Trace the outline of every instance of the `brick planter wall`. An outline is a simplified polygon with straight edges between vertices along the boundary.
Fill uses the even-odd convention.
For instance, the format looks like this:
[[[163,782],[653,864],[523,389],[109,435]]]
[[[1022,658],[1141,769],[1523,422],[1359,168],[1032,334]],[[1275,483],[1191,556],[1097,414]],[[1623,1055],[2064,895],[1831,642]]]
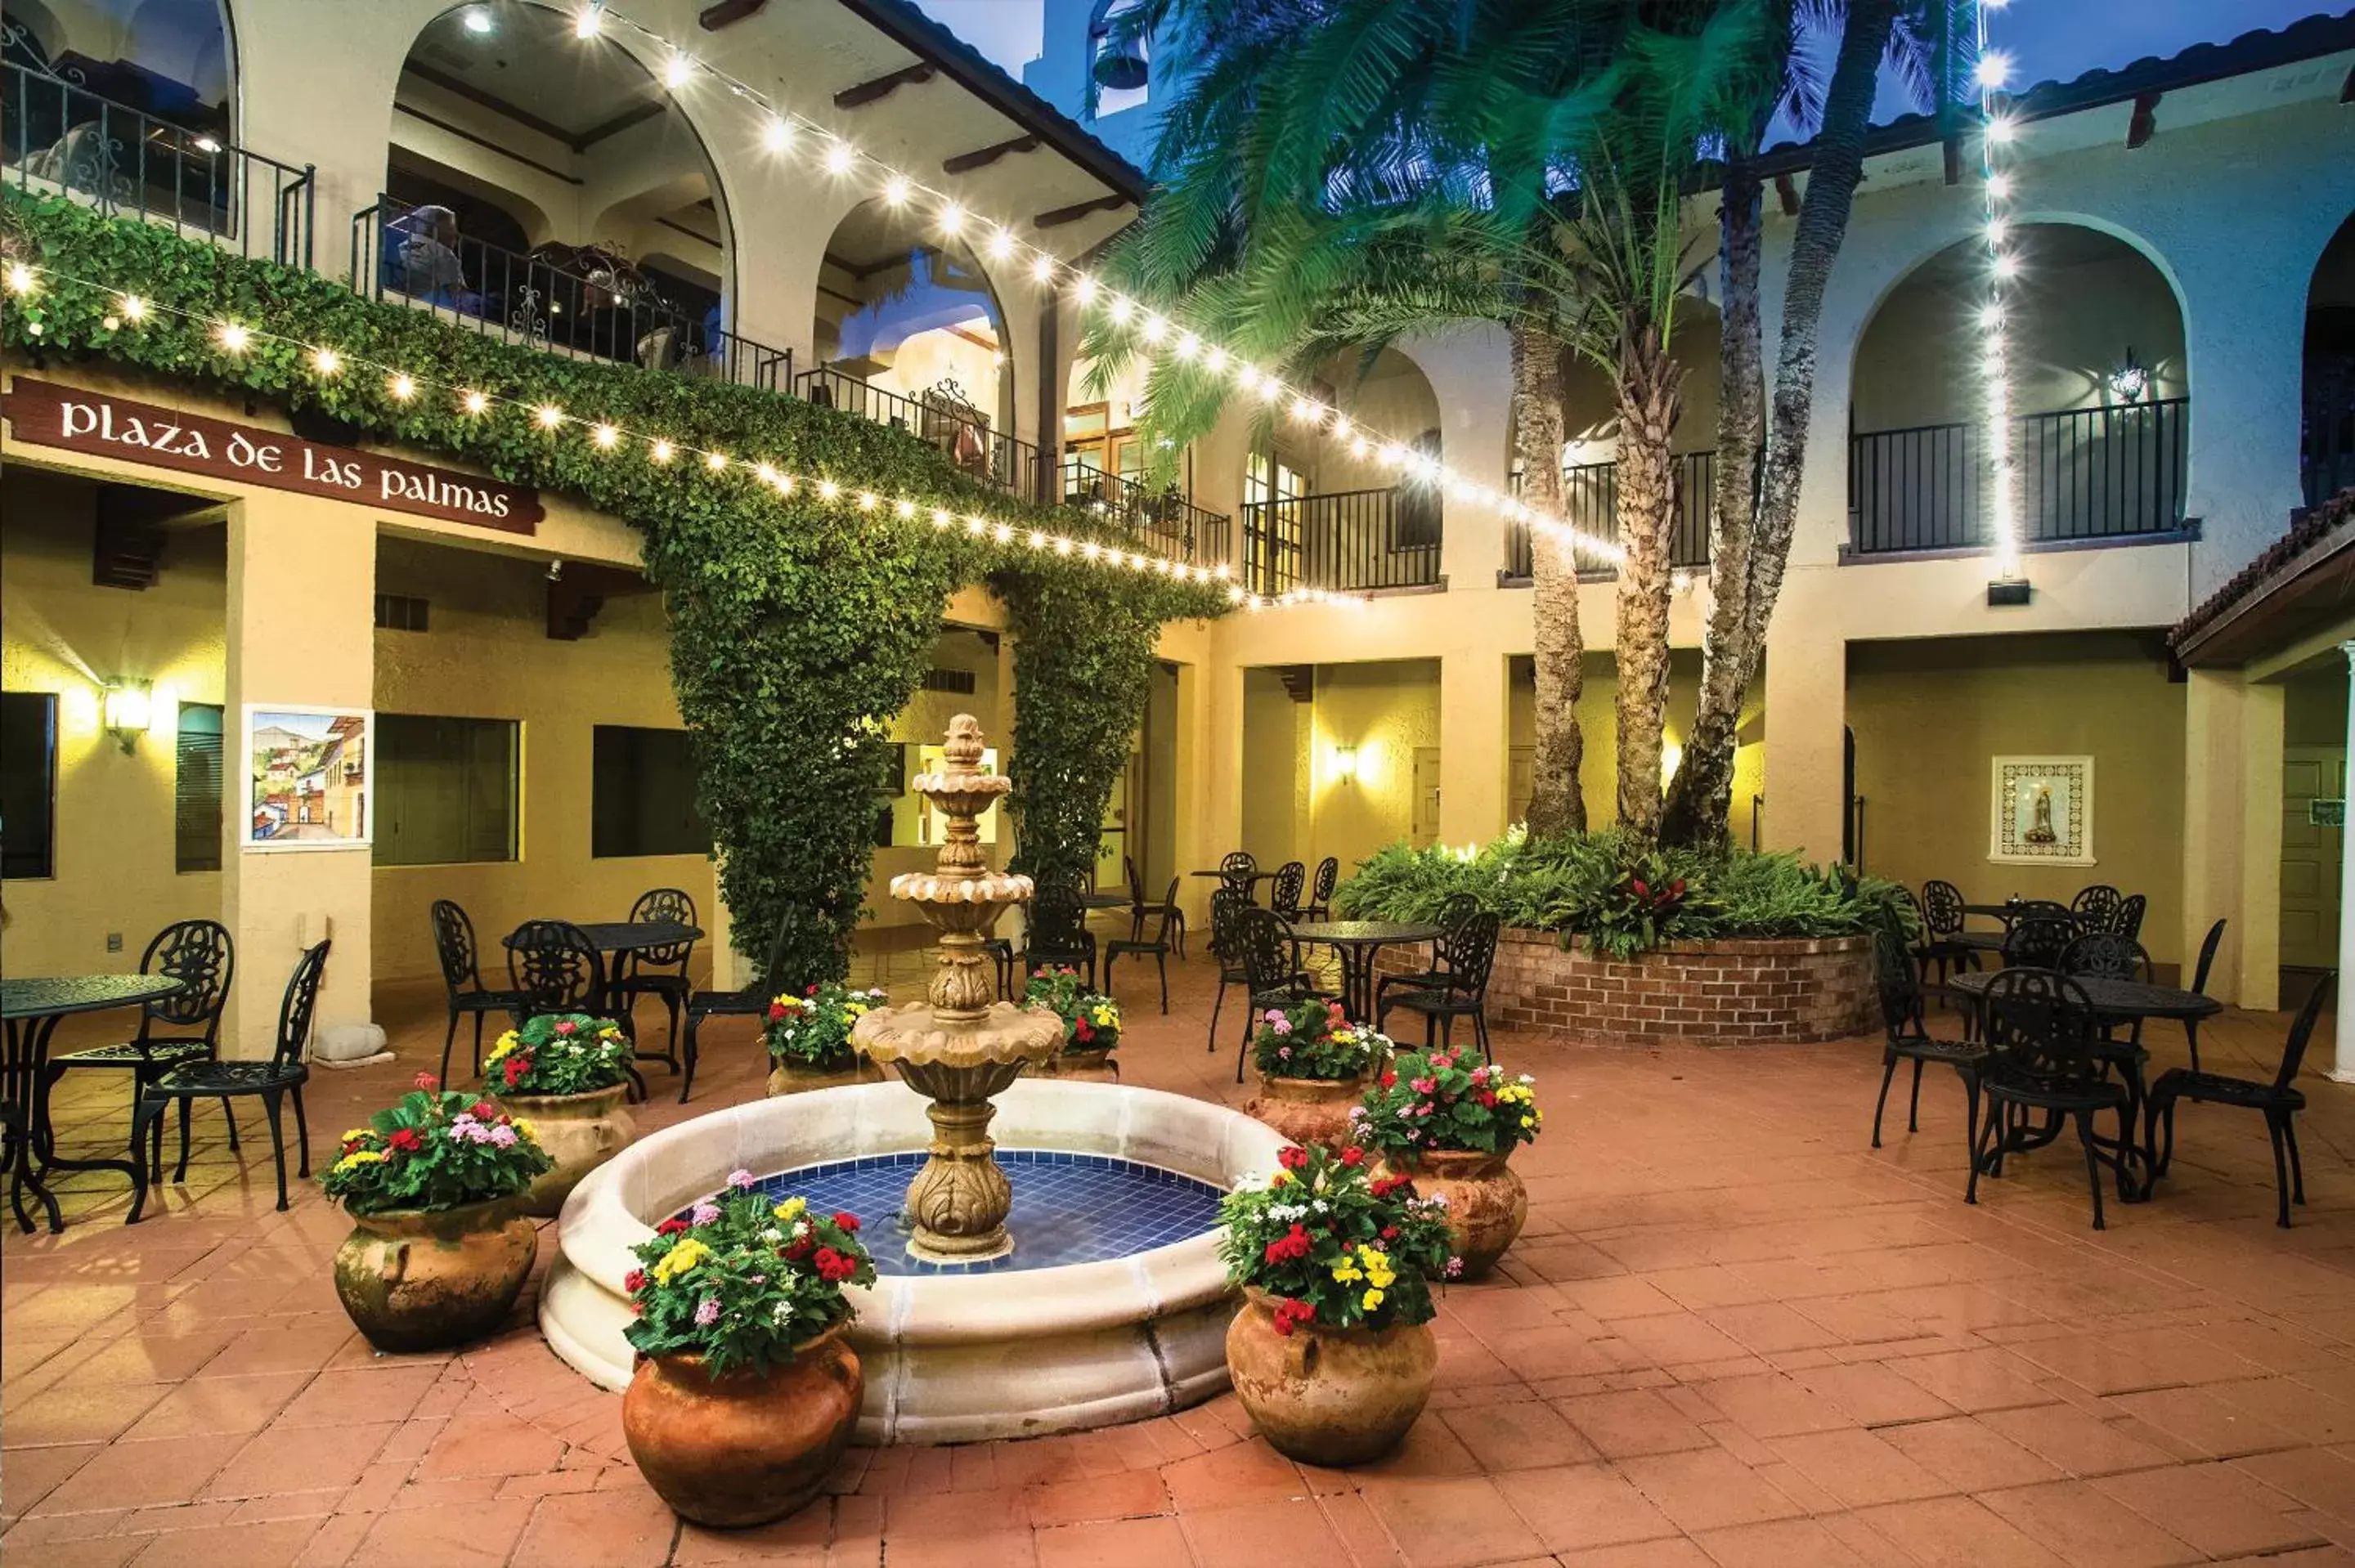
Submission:
[[[1848,1038],[1881,1028],[1870,938],[1861,936],[1817,939],[1728,939],[1669,944],[1626,964],[1592,957],[1582,949],[1563,950],[1554,933],[1508,928],[1501,936],[1487,998],[1491,1027],[1569,1036],[1602,1044],[1794,1044]],[[1379,955],[1380,972],[1408,972],[1428,962],[1427,948],[1390,948]]]

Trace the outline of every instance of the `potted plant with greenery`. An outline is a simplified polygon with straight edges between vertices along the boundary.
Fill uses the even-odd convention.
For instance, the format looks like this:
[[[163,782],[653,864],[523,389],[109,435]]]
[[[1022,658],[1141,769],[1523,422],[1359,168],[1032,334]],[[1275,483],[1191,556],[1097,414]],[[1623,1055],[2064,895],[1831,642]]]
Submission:
[[[1119,1078],[1119,1069],[1112,1055],[1121,1037],[1122,1020],[1118,1003],[1109,995],[1086,990],[1077,971],[1067,967],[1037,971],[1028,983],[1024,999],[1026,1007],[1044,1007],[1055,1012],[1064,1022],[1065,1035],[1063,1049],[1036,1070],[1042,1075],[1112,1083]]]
[[[1221,1256],[1247,1300],[1230,1326],[1225,1351],[1236,1394],[1271,1445],[1294,1459],[1328,1467],[1361,1462],[1386,1453],[1402,1438],[1428,1401],[1438,1361],[1429,1278],[1456,1273],[1442,1200],[1416,1195],[1403,1176],[1377,1174],[1363,1150],[1292,1147],[1264,1185],[1244,1185],[1223,1200]]]
[[[624,1333],[640,1358],[622,1409],[624,1432],[633,1457],[650,1485],[681,1517],[712,1527],[744,1527],[783,1518],[815,1496],[849,1444],[864,1394],[861,1366],[846,1336],[855,1314],[845,1287],[872,1284],[876,1273],[851,1213],[814,1213],[801,1197],[778,1198],[757,1190],[750,1171],[737,1171],[721,1193],[662,1224],[634,1252],[642,1266],[625,1277],[637,1316]]]
[[[1261,1090],[1245,1107],[1246,1113],[1264,1122],[1295,1142],[1339,1144],[1349,1141],[1349,1111],[1362,1095],[1369,1075],[1389,1054],[1392,1043],[1385,1036],[1363,1025],[1349,1023],[1339,1003],[1310,999],[1263,1010],[1253,1022],[1252,1048]]]
[[[527,1118],[555,1167],[533,1181],[523,1201],[524,1213],[554,1218],[578,1181],[630,1143],[634,1125],[623,1107],[634,1049],[616,1022],[582,1014],[549,1014],[533,1017],[500,1036],[488,1055],[485,1078],[490,1092],[512,1115]]]
[[[1466,1277],[1476,1277],[1489,1270],[1518,1234],[1528,1213],[1527,1190],[1507,1163],[1513,1149],[1535,1139],[1543,1122],[1528,1074],[1512,1076],[1466,1049],[1444,1048],[1401,1054],[1380,1075],[1353,1114],[1357,1140],[1381,1152],[1386,1171],[1406,1175],[1419,1194],[1444,1196],[1448,1224]]]
[[[537,1229],[517,1200],[554,1166],[527,1119],[515,1118],[490,1098],[440,1088],[433,1074],[419,1074],[414,1091],[342,1137],[338,1157],[320,1179],[326,1193],[341,1202],[357,1227],[336,1252],[333,1274],[338,1297],[356,1326],[378,1349],[401,1352],[449,1348],[497,1329],[519,1294],[536,1255]]]
[[[850,1033],[858,1018],[884,1002],[886,993],[879,988],[857,989],[832,981],[807,987],[802,994],[783,993],[772,1001],[764,1029],[764,1039],[773,1064],[767,1092],[773,1096],[848,1085],[884,1081],[881,1068],[851,1047]]]

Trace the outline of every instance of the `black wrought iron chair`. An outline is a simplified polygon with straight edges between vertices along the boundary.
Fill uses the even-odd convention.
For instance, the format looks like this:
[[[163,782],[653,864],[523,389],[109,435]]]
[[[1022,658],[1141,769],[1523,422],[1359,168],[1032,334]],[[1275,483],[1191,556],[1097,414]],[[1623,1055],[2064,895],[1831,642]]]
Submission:
[[[1298,948],[1288,923],[1272,911],[1252,906],[1239,912],[1233,929],[1250,1001],[1237,1062],[1237,1082],[1241,1083],[1253,1025],[1261,1012],[1306,1000],[1340,1001],[1338,994],[1317,987],[1313,977],[1302,967]]]
[[[1303,863],[1295,860],[1286,862],[1279,867],[1272,881],[1269,908],[1289,923],[1299,923],[1303,918],[1302,903],[1306,885],[1306,871]]]
[[[1501,928],[1500,916],[1477,909],[1450,934],[1447,969],[1437,986],[1395,990],[1378,1001],[1378,1027],[1387,1031],[1385,1021],[1391,1009],[1402,1008],[1424,1017],[1426,1049],[1432,1044],[1435,1029],[1439,1044],[1452,1044],[1452,1022],[1456,1015],[1472,1018],[1477,1045],[1483,1056],[1494,1060],[1485,1014],[1485,998]]]
[[[1253,890],[1257,863],[1254,857],[1247,851],[1234,851],[1223,855],[1220,867],[1222,881],[1228,885],[1240,887],[1248,898]]]
[[[681,1066],[673,1053],[677,1049],[681,1013],[693,994],[688,972],[695,943],[691,940],[619,954],[612,986],[614,1007],[626,1014],[639,996],[654,996],[662,1001],[667,1016],[666,1050],[661,1054],[647,1053],[645,1059],[662,1061],[676,1074]],[[634,901],[628,918],[634,923],[698,926],[694,898],[683,889],[664,887],[645,892]]]
[[[2155,1175],[2165,1175],[2172,1160],[2177,1107],[2183,1101],[2234,1107],[2259,1111],[2264,1116],[2272,1144],[2278,1195],[2277,1225],[2290,1227],[2289,1203],[2304,1204],[2302,1170],[2295,1130],[2294,1115],[2307,1107],[2305,1097],[2295,1083],[2318,1018],[2336,977],[2335,970],[2319,980],[2294,1018],[2275,1077],[2271,1083],[2179,1068],[2168,1071],[2152,1086],[2146,1114],[2147,1143],[2155,1151]],[[2164,1126],[2163,1142],[2156,1134]]]
[[[1924,883],[1920,901],[1924,938],[1918,951],[1922,982],[1928,985],[1930,965],[1937,965],[1939,984],[1943,985],[1954,970],[1964,969],[1975,970],[1981,967],[1979,950],[1959,939],[1966,922],[1965,902],[1958,887],[1948,882],[1934,879]]]
[[[2221,918],[2213,923],[2202,941],[2190,990],[2203,997],[2228,922]],[[2191,1069],[2195,1073],[2200,1070],[2198,1042],[2199,1018],[2188,1017],[2183,1020]]]
[[[1428,990],[1443,988],[1450,984],[1454,969],[1451,954],[1455,935],[1481,911],[1477,896],[1467,892],[1448,895],[1443,901],[1438,919],[1441,935],[1433,941],[1433,963],[1430,969],[1380,977],[1376,983],[1375,1001],[1378,1019],[1385,1005],[1385,999],[1391,989]]]
[[[1151,904],[1146,899],[1142,876],[1132,855],[1123,854],[1124,871],[1130,895],[1131,940],[1141,940],[1146,921],[1158,918],[1173,922],[1177,954],[1183,959],[1187,951],[1187,922],[1185,913],[1177,899],[1178,879],[1172,878],[1169,892],[1161,905]]]
[[[2080,890],[2069,906],[2069,910],[2083,930],[2091,933],[2115,930],[2123,897],[2117,887],[2107,885],[2091,885]]]
[[[2114,916],[2111,929],[2119,935],[2137,939],[2147,908],[2147,895],[2137,894],[2125,896]]]
[[[1305,920],[1322,922],[1333,919],[1332,903],[1339,874],[1339,863],[1337,857],[1328,855],[1319,861],[1311,876],[1306,902],[1303,906],[1303,916]]]
[[[2072,918],[2034,916],[2015,918],[2006,934],[2001,949],[2005,966],[2049,969],[2061,969],[2064,953],[2076,938],[2078,928]]]
[[[277,1185],[277,1210],[288,1209],[282,1104],[291,1099],[295,1119],[300,1177],[309,1177],[307,1127],[301,1090],[310,1075],[305,1058],[315,1005],[331,942],[325,939],[301,954],[283,995],[272,1055],[264,1061],[213,1060],[186,1063],[143,1087],[131,1140],[131,1158],[161,1178],[163,1115],[175,1102],[179,1107],[179,1154],[172,1181],[184,1181],[190,1151],[191,1105],[194,1100],[250,1096],[261,1097],[271,1135]],[[139,1183],[128,1221],[138,1221],[147,1194],[145,1183]]]
[[[1988,1107],[1975,1137],[1966,1202],[1975,1203],[1981,1172],[1999,1177],[2006,1153],[2029,1148],[2022,1112],[2045,1112],[2055,1132],[2062,1118],[2073,1121],[2085,1156],[2096,1231],[2106,1228],[2100,1172],[2106,1164],[2115,1173],[2122,1199],[2132,1192],[2125,1151],[2132,1147],[2128,1089],[2105,1075],[2105,1065],[2096,1052],[2090,1000],[2075,980],[2050,969],[2009,966],[1988,980],[1981,1005],[1988,1053],[1981,1070],[1981,1087]],[[2094,1118],[2105,1110],[2117,1115],[2120,1130],[2115,1141],[2100,1138]]]
[[[606,1010],[611,994],[602,952],[579,927],[566,920],[538,919],[525,921],[506,941],[512,990],[517,994],[513,1016],[518,1023],[529,1016],[549,1013],[601,1013]],[[626,1010],[617,1010],[614,1021],[635,1049],[634,1020]],[[628,1070],[636,1099],[645,1099],[649,1092],[634,1064]]]
[[[693,991],[686,1003],[686,1025],[681,1044],[683,1065],[679,1104],[687,1103],[698,1059],[700,1026],[713,1017],[748,1017],[764,1020],[769,1008],[783,988],[784,952],[792,925],[790,914],[779,922],[762,964],[745,986],[730,991],[706,988]]]
[[[1223,882],[1214,889],[1209,899],[1211,956],[1219,968],[1219,984],[1208,1033],[1208,1054],[1218,1051],[1217,1028],[1225,995],[1230,988],[1249,985],[1241,959],[1241,937],[1237,928],[1241,912],[1249,906],[1247,894]]]
[[[1966,1096],[1966,1148],[1976,1143],[1980,1098],[1979,1075],[1987,1050],[1981,1044],[1937,1040],[1927,1033],[1924,993],[1916,960],[1895,930],[1879,932],[1875,943],[1879,992],[1885,1030],[1884,1072],[1872,1122],[1871,1147],[1881,1148],[1881,1127],[1886,1100],[1899,1061],[1913,1063],[1907,1132],[1918,1132],[1918,1107],[1923,1065],[1935,1063],[1954,1067],[1962,1080]]]
[[[1067,967],[1079,972],[1092,990],[1096,984],[1098,945],[1094,935],[1085,927],[1087,910],[1076,885],[1051,882],[1039,885],[1028,908],[1028,929],[1023,959],[1027,971]]]
[[[1166,962],[1173,945],[1173,930],[1183,915],[1176,908],[1179,884],[1173,876],[1161,905],[1147,906],[1156,915],[1154,934],[1149,939],[1144,934],[1145,915],[1140,914],[1129,938],[1113,940],[1103,949],[1103,980],[1104,991],[1113,992],[1113,970],[1119,956],[1153,956],[1159,979],[1162,1014],[1169,1012]]]
[[[444,981],[448,1022],[439,1076],[446,1084],[456,1030],[462,1015],[474,1019],[473,1076],[481,1075],[483,1018],[489,1013],[503,1013],[520,1018],[524,1005],[523,993],[516,989],[492,990],[485,986],[479,972],[479,953],[472,921],[461,906],[449,899],[434,900],[430,914],[437,956]]]
[[[180,980],[183,991],[144,1004],[133,1040],[55,1055],[48,1062],[48,1081],[53,1085],[72,1070],[106,1069],[133,1074],[130,1111],[135,1122],[139,1096],[146,1086],[180,1065],[217,1059],[219,1022],[234,974],[234,949],[229,930],[217,920],[190,918],[167,925],[149,942],[141,958],[139,972]],[[231,1150],[239,1148],[237,1124],[227,1098],[222,1103]]]

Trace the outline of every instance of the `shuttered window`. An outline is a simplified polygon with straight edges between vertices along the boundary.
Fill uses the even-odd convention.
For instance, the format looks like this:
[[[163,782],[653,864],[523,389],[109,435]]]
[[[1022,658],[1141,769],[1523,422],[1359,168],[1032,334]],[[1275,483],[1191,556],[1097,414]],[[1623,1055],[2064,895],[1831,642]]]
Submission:
[[[182,874],[221,870],[224,767],[223,707],[218,705],[181,703],[177,713],[175,792],[176,871]]]
[[[517,857],[519,726],[513,720],[383,714],[378,715],[374,860],[379,866],[515,861]]]
[[[56,802],[56,695],[45,693],[0,693],[0,875],[8,878],[48,878],[54,874],[54,824]]]

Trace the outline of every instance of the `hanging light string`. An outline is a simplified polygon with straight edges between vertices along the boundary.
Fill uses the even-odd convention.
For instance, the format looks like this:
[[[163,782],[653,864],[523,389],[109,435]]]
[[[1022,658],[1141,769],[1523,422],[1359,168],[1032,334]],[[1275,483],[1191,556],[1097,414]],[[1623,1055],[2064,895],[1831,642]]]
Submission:
[[[711,473],[739,476],[774,493],[904,523],[927,522],[938,533],[960,532],[974,539],[1208,588],[1222,588],[1230,603],[1251,611],[1314,604],[1363,607],[1363,598],[1302,587],[1273,597],[1255,594],[1231,581],[1231,567],[1204,567],[978,514],[962,514],[915,497],[820,474],[795,471],[777,462],[745,454],[731,454],[476,386],[464,386],[225,317],[175,307],[52,269],[19,262],[9,265],[4,281],[9,294],[25,299],[48,285],[71,285],[112,300],[102,323],[110,332],[139,327],[163,314],[203,327],[220,354],[240,361],[265,343],[290,347],[311,376],[323,383],[371,374],[382,378],[387,397],[402,407],[438,396],[468,418],[487,419],[502,409],[515,412],[553,440],[570,430],[582,431],[591,451],[621,460],[634,456],[656,467],[701,465]],[[44,324],[36,321],[26,329],[37,337]]]
[[[1034,242],[1017,238],[1011,224],[983,219],[958,199],[865,153],[839,132],[783,104],[776,98],[680,48],[666,34],[598,0],[590,0],[574,13],[573,35],[586,41],[612,27],[632,33],[661,56],[660,80],[675,95],[707,79],[765,114],[762,146],[780,155],[805,146],[825,172],[839,180],[859,179],[890,208],[926,207],[943,238],[972,241],[991,261],[1019,262],[1026,275],[1040,287],[1066,285],[1081,308],[1103,315],[1148,362],[1180,362],[1229,379],[1238,390],[1343,444],[1354,457],[1376,459],[1391,471],[1432,485],[1457,504],[1476,506],[1614,564],[1625,559],[1619,543],[1533,509],[1510,493],[1473,481],[1411,446],[1353,422],[1346,414],[1241,355],[1176,323]]]
[[[2009,216],[2017,193],[2014,147],[2019,124],[2010,111],[2008,88],[2013,69],[2009,54],[1989,48],[1988,16],[2008,0],[1980,0],[1976,6],[1976,72],[1981,118],[1982,197],[1988,262],[1987,291],[1979,311],[1986,418],[1985,436],[1994,479],[1992,526],[1998,577],[2007,580],[2016,577],[2019,565],[2018,472],[2013,446],[2007,311],[2019,268],[2018,237]]]

